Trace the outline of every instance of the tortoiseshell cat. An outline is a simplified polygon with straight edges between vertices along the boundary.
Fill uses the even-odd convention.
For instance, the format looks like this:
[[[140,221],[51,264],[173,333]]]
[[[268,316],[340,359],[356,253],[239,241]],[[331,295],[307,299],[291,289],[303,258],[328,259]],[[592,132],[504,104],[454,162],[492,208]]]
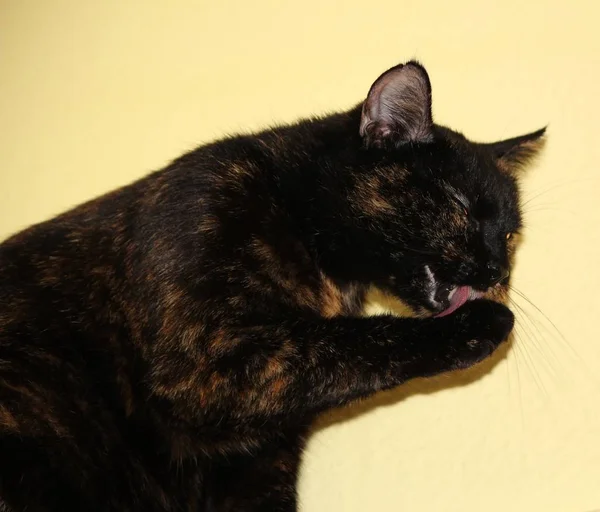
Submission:
[[[494,144],[472,143],[455,131],[432,123],[430,81],[424,68],[414,61],[392,68],[377,79],[364,102],[349,111],[249,135],[232,137],[195,149],[154,174],[13,236],[0,246],[0,511],[294,511],[298,461],[310,424],[318,413],[416,378],[471,366],[489,355],[510,334],[514,318],[504,302],[520,219],[517,172],[540,148],[544,130]],[[373,286],[403,300],[416,312],[413,318],[361,315],[367,289]]]

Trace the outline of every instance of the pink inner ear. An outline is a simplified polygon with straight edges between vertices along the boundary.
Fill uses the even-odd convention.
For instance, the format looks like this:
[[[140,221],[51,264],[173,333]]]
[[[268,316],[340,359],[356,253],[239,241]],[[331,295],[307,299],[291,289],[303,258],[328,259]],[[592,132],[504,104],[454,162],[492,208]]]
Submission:
[[[424,69],[416,64],[410,63],[403,66],[398,66],[389,70],[378,78],[373,85],[363,106],[360,133],[370,142],[377,144],[382,139],[397,137],[397,142],[422,141],[427,141],[432,139],[431,130],[432,125],[431,110],[431,95],[429,79]]]

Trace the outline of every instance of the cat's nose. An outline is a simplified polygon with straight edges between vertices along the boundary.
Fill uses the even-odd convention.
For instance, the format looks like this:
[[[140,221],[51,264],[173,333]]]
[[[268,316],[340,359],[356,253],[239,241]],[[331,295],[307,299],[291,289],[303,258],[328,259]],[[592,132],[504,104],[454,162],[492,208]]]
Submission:
[[[491,286],[492,286],[508,278],[510,274],[508,268],[494,262],[487,263],[487,268],[488,278]]]

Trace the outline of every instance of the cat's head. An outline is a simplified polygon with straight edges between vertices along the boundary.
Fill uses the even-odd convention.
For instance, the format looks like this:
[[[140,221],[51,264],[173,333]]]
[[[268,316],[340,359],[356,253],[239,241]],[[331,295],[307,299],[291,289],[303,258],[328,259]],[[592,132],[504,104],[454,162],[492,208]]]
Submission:
[[[378,287],[401,299],[419,314],[448,314],[471,298],[485,296],[503,301],[506,296],[514,254],[522,225],[518,185],[519,175],[542,146],[544,129],[525,135],[494,143],[477,143],[450,129],[433,123],[431,111],[431,84],[425,69],[415,61],[390,69],[376,80],[363,104],[359,129],[368,163],[353,171],[349,197],[353,218],[359,227],[354,236],[357,257],[367,258],[373,271],[371,279]],[[357,268],[363,264],[356,259]]]

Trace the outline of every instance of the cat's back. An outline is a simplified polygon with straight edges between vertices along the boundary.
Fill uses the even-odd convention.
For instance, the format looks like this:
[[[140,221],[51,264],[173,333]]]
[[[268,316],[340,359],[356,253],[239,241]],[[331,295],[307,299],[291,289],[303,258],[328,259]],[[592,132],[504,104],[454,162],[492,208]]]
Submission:
[[[175,231],[181,231],[186,217],[194,217],[199,224],[205,216],[201,206],[207,202],[202,199],[210,194],[210,182],[204,172],[194,179],[194,169],[189,165],[179,165],[175,162],[166,168],[127,185],[76,206],[66,212],[16,233],[0,243],[0,331],[18,318],[38,318],[46,306],[55,312],[60,309],[62,300],[71,300],[71,305],[62,304],[64,312],[73,311],[100,298],[95,296],[102,290],[113,295],[123,292],[125,281],[136,278],[141,266],[156,253],[165,248],[161,241],[173,236]],[[196,165],[203,163],[202,151],[196,151]],[[35,303],[38,309],[36,316],[26,307]],[[197,236],[202,237],[202,231],[198,231]]]
[[[121,251],[119,239],[127,236],[127,200],[134,196],[134,191],[126,187],[74,208],[63,214],[30,227],[12,236],[0,244],[0,336],[4,337],[10,325],[41,323],[44,318],[48,329],[53,322],[44,315],[51,312],[54,319],[81,310],[90,297],[85,295],[108,278],[108,274],[119,264],[118,259]]]
[[[215,275],[215,268],[225,268],[227,254],[233,255],[247,234],[238,219],[247,219],[244,205],[257,203],[246,200],[246,196],[257,192],[246,185],[259,170],[243,154],[256,143],[232,139],[201,147],[184,155],[164,168],[137,181],[82,204],[58,216],[25,229],[0,243],[0,386],[4,375],[16,379],[42,380],[43,375],[52,373],[58,381],[66,379],[65,365],[77,366],[79,373],[95,376],[106,365],[108,376],[118,372],[115,361],[132,360],[127,351],[143,351],[157,333],[165,312],[158,305],[169,303],[174,287],[188,288],[194,279],[201,280],[203,275]],[[231,239],[227,245],[223,241],[223,232],[228,232]],[[230,211],[235,218],[227,220]]]
[[[145,367],[136,346],[132,313],[145,314],[150,308],[144,297],[156,297],[146,282],[155,253],[161,254],[160,240],[165,239],[168,225],[173,226],[174,196],[166,191],[169,182],[185,181],[186,172],[167,169],[81,205],[63,214],[17,233],[0,244],[0,509],[3,499],[16,504],[26,496],[34,506],[38,497],[58,510],[65,510],[62,499],[72,503],[81,495],[81,510],[95,510],[93,503],[100,499],[113,500],[114,509],[126,510],[146,484],[156,478],[166,464],[162,438],[142,404],[148,395],[143,385]],[[163,480],[153,481],[153,492],[146,492],[142,501],[148,499],[146,510],[170,510],[168,488],[174,494],[177,487],[166,474]],[[54,488],[73,491],[71,497],[54,493]],[[106,476],[113,473],[109,488]],[[186,493],[193,498],[195,492],[190,489]]]
[[[134,187],[126,187],[84,204],[50,220],[37,224],[9,238],[0,245],[0,405],[5,411],[4,427],[14,426],[21,433],[37,433],[46,429],[56,434],[67,417],[64,409],[85,409],[89,404],[75,402],[90,391],[89,383],[102,371],[110,375],[111,340],[116,339],[120,321],[118,303],[120,285],[118,275],[123,256],[118,239],[125,236],[128,199],[135,195]],[[8,410],[14,411],[10,421]]]

